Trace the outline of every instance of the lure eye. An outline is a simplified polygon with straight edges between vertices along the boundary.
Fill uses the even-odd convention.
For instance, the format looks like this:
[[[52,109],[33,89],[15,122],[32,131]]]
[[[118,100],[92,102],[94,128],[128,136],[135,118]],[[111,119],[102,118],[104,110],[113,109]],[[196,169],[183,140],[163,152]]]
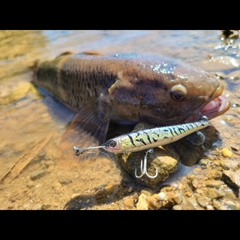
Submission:
[[[179,84],[176,85],[171,88],[171,90],[170,95],[173,100],[176,101],[180,101],[184,100],[187,94],[187,90],[183,85]]]
[[[117,142],[113,140],[110,140],[106,142],[105,146],[110,147],[115,147],[117,144]]]

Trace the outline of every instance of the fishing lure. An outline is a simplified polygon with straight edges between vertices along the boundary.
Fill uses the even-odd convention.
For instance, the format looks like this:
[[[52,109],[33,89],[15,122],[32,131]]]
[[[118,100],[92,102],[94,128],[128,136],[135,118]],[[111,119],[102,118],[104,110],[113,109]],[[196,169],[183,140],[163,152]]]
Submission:
[[[201,129],[206,128],[209,124],[207,116],[201,116],[201,118],[196,122],[189,123],[169,126],[152,128],[150,129],[146,129],[121,135],[117,137],[108,140],[100,146],[89,147],[85,148],[79,148],[74,145],[74,149],[77,155],[81,154],[86,151],[94,149],[103,149],[106,151],[114,153],[133,152],[139,151],[156,147],[172,143],[188,135]]]

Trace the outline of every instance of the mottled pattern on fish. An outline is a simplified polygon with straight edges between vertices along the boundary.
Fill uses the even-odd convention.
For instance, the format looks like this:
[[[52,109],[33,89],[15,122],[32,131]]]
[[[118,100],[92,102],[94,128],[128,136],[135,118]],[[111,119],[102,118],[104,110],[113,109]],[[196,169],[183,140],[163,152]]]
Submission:
[[[139,151],[164,145],[169,144],[178,140],[194,132],[207,127],[209,124],[207,118],[204,118],[196,122],[184,124],[170,126],[147,129],[129,133],[110,139],[103,144],[105,150],[113,153],[132,152]]]
[[[36,83],[44,88],[60,101],[77,110],[93,99],[99,98],[98,104],[103,107],[110,119],[113,119],[132,122],[138,122],[146,120],[156,124],[168,124],[181,122],[187,117],[201,104],[206,104],[211,99],[213,95],[218,95],[223,90],[223,86],[205,72],[201,70],[185,65],[173,60],[154,55],[125,54],[105,55],[91,55],[79,54],[71,56],[61,56],[52,61],[41,64],[37,72]],[[170,89],[176,85],[175,92],[179,92],[184,95],[184,100],[177,101],[172,98]]]

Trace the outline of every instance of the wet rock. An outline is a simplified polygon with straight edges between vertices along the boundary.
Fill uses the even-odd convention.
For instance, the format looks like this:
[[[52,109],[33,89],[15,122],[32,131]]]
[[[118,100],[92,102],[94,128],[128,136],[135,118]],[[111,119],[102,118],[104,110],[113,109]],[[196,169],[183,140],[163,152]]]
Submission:
[[[236,202],[232,200],[226,198],[222,198],[224,199],[221,199],[221,203],[229,210],[239,210],[240,208],[238,207],[240,207],[239,203]]]
[[[222,186],[222,181],[218,180],[205,180],[207,181],[203,181],[203,184],[208,187],[219,188]]]
[[[207,188],[207,192],[206,193],[207,197],[210,197],[208,198],[212,199],[218,198],[224,195],[222,192],[217,190],[218,189],[212,188]]]
[[[221,172],[222,168],[221,170],[215,169],[210,170],[207,174],[207,178],[210,180],[211,179],[215,179],[215,180],[223,178],[222,177],[222,170]]]
[[[207,205],[206,208],[208,210],[214,210],[214,207],[211,205]]]
[[[227,210],[227,208],[226,207],[221,204],[223,203],[221,203],[217,200],[214,199],[213,201],[213,205],[216,210]]]
[[[42,177],[46,174],[46,171],[44,170],[37,170],[33,172],[32,173],[30,177],[31,180],[34,181]]]
[[[183,201],[181,205],[183,210],[203,210],[204,208],[199,205],[197,201],[194,197],[189,197],[187,198],[183,197]]]
[[[223,169],[228,170],[230,169],[234,170],[238,170],[236,169],[240,168],[240,161],[234,160],[222,159],[224,160],[220,160],[220,164]]]
[[[155,187],[161,182],[168,178],[170,174],[176,171],[178,166],[179,161],[178,160],[174,154],[174,153],[169,151],[165,148],[161,147],[156,147],[158,148],[154,148],[154,152],[153,153],[149,153],[147,157],[148,162],[147,167],[147,171],[150,176],[154,176],[156,172],[156,169],[158,169],[158,174],[156,178],[149,178],[148,176],[144,175],[140,178],[136,178],[135,173],[135,168],[137,171],[137,175],[140,175],[140,162],[144,159],[146,152],[146,151],[135,152],[129,153],[124,153],[118,154],[118,156],[122,165],[127,172],[134,178],[144,184],[148,186],[153,188]]]
[[[207,205],[211,204],[211,198],[207,197],[201,197],[197,198],[197,201],[199,205],[205,208],[207,207]]]
[[[235,172],[230,170],[224,170],[223,173],[223,178],[227,183],[228,184],[236,188],[240,188],[240,169]]]

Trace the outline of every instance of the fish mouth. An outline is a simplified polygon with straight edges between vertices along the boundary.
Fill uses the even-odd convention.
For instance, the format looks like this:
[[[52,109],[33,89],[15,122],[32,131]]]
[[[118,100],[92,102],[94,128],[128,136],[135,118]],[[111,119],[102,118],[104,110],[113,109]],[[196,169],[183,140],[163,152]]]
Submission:
[[[229,100],[225,97],[222,95],[221,95],[223,91],[223,87],[224,86],[220,85],[209,98],[209,101],[202,104],[196,109],[195,108],[194,114],[185,119],[185,122],[191,122],[196,121],[198,120],[200,115],[205,116],[209,119],[208,120],[212,119],[224,113],[229,109],[230,105]]]
[[[211,101],[206,105],[204,106],[200,112],[200,114],[208,117],[208,119],[211,119],[216,117],[226,112],[229,108],[230,107],[229,100],[227,99],[223,96],[219,96]]]

